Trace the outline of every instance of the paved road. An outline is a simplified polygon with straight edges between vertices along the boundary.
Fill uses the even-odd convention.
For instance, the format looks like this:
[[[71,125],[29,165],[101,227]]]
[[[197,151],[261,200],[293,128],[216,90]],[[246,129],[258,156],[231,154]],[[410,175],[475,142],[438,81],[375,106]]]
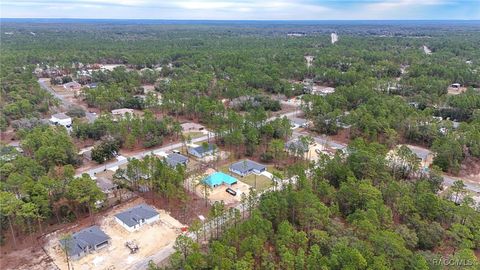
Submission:
[[[79,172],[75,177],[80,177],[84,173],[86,173],[93,177],[97,173],[126,164],[129,161],[126,159],[122,159],[120,160],[114,161],[83,171]],[[127,156],[127,158],[135,158],[140,159],[148,155],[156,153],[161,151],[166,152],[182,147],[182,143],[173,144],[157,148],[144,151],[131,156]],[[208,135],[192,139],[192,143],[197,143],[202,142],[214,137],[216,135],[212,132],[209,132]],[[267,122],[272,121],[278,118],[284,117],[290,117],[294,116],[299,112],[295,111],[293,112],[289,112],[278,116],[272,117],[267,119]],[[50,88],[42,82],[38,82],[48,91],[57,96],[57,94]],[[61,96],[59,99],[66,102],[64,104],[70,103]]]
[[[70,107],[75,105],[63,96],[54,91],[51,87],[48,86],[44,80],[39,79],[38,82],[41,88],[47,91],[51,94],[56,98],[60,100],[65,110],[66,110]],[[93,123],[96,120],[97,116],[95,113],[90,113],[85,107],[85,116],[87,119],[89,123]]]
[[[332,140],[326,136],[322,135],[313,136],[307,132],[303,131],[303,132],[292,131],[294,132],[292,133],[294,137],[305,136],[312,136],[313,139],[319,144],[336,149],[344,149],[348,146],[344,144],[343,143]]]
[[[93,177],[97,173],[102,172],[108,169],[117,167],[121,165],[125,164],[129,161],[126,158],[133,158],[140,159],[148,155],[154,154],[161,151],[166,152],[182,147],[182,143],[177,143],[157,148],[144,151],[130,156],[125,156],[127,157],[122,159],[107,163],[85,171],[83,171],[77,174],[76,177],[80,177],[84,173],[86,173]],[[201,142],[206,141],[210,138],[213,138],[214,134],[210,131],[209,134],[193,139],[192,138],[192,143],[197,143]]]
[[[464,184],[466,189],[477,193],[478,194],[480,194],[480,185],[476,184],[463,180]],[[457,178],[445,175],[443,175],[444,182],[442,183],[447,186],[452,186],[454,182],[458,180],[462,180]]]
[[[480,193],[480,185],[466,181],[462,179],[453,177],[447,175],[443,175],[443,180],[444,178],[443,184],[446,186],[452,186],[454,182],[458,180],[462,180],[464,183],[467,189],[476,193]],[[420,157],[424,159],[428,156],[433,154],[431,150],[422,147],[409,145],[408,147],[419,157]]]

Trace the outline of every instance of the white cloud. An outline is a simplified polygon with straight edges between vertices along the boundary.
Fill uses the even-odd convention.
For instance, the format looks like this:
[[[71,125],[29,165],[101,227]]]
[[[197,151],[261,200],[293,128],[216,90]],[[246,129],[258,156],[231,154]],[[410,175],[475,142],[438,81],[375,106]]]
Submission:
[[[365,8],[368,9],[376,11],[388,10],[402,8],[412,8],[420,6],[424,6],[441,5],[447,3],[449,3],[444,0],[384,0],[386,1],[382,1],[371,3],[366,5]]]

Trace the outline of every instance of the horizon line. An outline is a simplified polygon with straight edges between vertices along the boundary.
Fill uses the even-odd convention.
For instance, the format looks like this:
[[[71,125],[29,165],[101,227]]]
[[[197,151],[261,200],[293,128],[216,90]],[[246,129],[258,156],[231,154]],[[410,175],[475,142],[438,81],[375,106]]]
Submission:
[[[168,21],[284,21],[288,22],[291,21],[304,22],[327,21],[480,21],[480,19],[449,19],[445,18],[439,19],[312,19],[308,20],[302,19],[242,19],[170,19],[148,18],[73,18],[51,17],[0,17],[0,20],[22,19],[53,20],[135,20]]]

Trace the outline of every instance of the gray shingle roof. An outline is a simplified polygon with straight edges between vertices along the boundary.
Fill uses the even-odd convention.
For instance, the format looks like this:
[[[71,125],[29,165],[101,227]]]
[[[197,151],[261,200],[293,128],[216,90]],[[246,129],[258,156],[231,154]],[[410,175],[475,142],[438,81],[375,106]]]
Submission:
[[[104,177],[97,177],[96,182],[98,187],[104,192],[108,191],[117,187],[117,185],[113,183],[113,181]]]
[[[149,219],[155,216],[159,215],[159,214],[156,210],[149,206],[145,204],[141,204],[137,206],[136,206],[125,211],[115,215],[118,219],[119,219],[125,224],[130,227],[132,227],[139,223],[140,219]]]
[[[177,153],[172,153],[168,155],[166,159],[167,164],[173,167],[175,167],[179,164],[185,164],[188,160],[188,158],[187,157]]]
[[[60,240],[61,245],[68,248],[68,252],[69,256],[74,256],[79,254],[85,251],[87,247],[93,248],[93,247],[102,243],[109,240],[111,238],[101,230],[99,226],[92,226],[82,230],[71,235],[71,238],[65,239]]]
[[[201,154],[208,153],[214,150],[214,145],[212,144],[208,144],[208,147],[204,147],[203,145],[198,146],[194,148],[193,148],[197,153]]]
[[[242,173],[246,173],[252,170],[262,170],[266,168],[266,166],[250,160],[248,159],[244,160],[242,160],[237,162],[230,165],[230,169],[241,172]]]

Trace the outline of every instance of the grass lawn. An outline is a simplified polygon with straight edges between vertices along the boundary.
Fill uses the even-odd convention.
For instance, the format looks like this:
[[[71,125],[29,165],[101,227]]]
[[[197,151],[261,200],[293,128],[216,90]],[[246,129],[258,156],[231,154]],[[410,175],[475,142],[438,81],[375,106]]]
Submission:
[[[230,175],[231,175],[236,178],[240,181],[245,183],[251,186],[251,187],[255,187],[255,180],[256,182],[256,190],[258,191],[262,191],[272,186],[272,181],[268,178],[262,175],[259,175],[251,174],[245,177],[242,177],[236,174],[230,172],[229,169],[230,164],[228,164],[222,166],[218,168],[218,170]]]

